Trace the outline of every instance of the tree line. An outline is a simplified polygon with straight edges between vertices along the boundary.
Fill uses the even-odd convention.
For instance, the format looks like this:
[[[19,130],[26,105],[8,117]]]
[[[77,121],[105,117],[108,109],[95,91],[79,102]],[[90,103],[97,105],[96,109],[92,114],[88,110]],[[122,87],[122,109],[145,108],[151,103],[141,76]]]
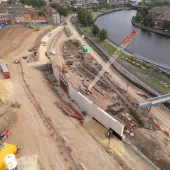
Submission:
[[[96,24],[94,24],[94,20],[92,14],[92,13],[85,9],[82,9],[78,11],[77,12],[78,15],[77,15],[79,23],[83,26],[85,27],[89,26],[87,27],[92,27],[92,31],[93,35],[98,36],[99,36],[100,40],[103,41],[107,39],[108,38],[107,31],[104,29],[100,30]]]
[[[36,7],[40,7],[45,5],[47,3],[43,0],[21,0],[19,1],[23,4],[30,5]]]
[[[140,8],[142,9],[138,9],[136,16],[133,16],[132,21],[136,23],[139,23],[145,26],[152,27],[156,26],[155,25],[154,19],[152,17],[148,16],[148,9],[146,8]]]
[[[63,7],[58,3],[51,3],[51,7],[57,10],[60,15],[66,17],[68,14],[68,8],[64,7]]]
[[[148,16],[148,9],[146,8],[142,8],[141,10],[140,8],[137,12],[136,16],[133,16],[132,21],[135,23],[139,23],[147,27],[154,27],[155,25],[155,19],[150,16]],[[164,32],[165,30],[170,32],[170,22],[166,20],[163,22],[162,29]]]

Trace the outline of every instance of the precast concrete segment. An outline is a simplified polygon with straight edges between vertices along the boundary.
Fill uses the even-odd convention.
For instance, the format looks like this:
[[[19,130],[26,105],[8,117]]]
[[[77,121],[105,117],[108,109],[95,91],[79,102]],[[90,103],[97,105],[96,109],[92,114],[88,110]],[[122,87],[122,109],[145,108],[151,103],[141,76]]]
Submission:
[[[73,99],[82,110],[86,112],[90,115],[96,120],[109,130],[110,129],[112,129],[114,134],[120,139],[122,139],[123,135],[124,127],[124,125],[117,120],[115,119],[106,112],[100,108],[94,103],[91,101],[76,89],[74,86],[67,82],[68,84],[68,93],[71,99]],[[59,72],[58,68],[54,66],[53,62],[52,65],[52,67],[54,75],[57,80],[62,76]]]

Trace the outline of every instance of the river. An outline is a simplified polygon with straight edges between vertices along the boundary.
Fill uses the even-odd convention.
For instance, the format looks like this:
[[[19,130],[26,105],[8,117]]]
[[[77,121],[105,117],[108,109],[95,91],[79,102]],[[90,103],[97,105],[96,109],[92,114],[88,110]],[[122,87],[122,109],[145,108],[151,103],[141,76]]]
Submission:
[[[137,30],[137,33],[126,49],[130,52],[138,54],[142,56],[151,60],[153,60],[162,64],[165,64],[170,66],[170,38],[165,37],[157,34],[142,30],[142,29],[136,27],[131,24],[131,18],[136,15],[137,10],[126,10],[124,11],[120,11],[112,13],[99,17],[96,22],[100,29],[104,29],[103,28],[107,30],[109,39],[116,44],[120,44],[128,35],[134,28]]]

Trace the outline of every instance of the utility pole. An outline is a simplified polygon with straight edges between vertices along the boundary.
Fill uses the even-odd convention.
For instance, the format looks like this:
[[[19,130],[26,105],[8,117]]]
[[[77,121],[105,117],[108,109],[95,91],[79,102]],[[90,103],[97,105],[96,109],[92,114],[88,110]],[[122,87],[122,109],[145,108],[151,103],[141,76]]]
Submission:
[[[110,142],[112,134],[112,130],[110,129],[109,128],[108,135],[108,139],[109,137],[108,144],[108,149],[110,145]]]

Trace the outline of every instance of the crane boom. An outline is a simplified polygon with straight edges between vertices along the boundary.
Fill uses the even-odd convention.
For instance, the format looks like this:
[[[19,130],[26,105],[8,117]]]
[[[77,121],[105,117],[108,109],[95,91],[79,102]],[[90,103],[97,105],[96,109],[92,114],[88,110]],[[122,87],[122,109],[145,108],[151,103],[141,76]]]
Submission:
[[[119,58],[120,52],[121,50],[125,49],[128,44],[129,44],[133,37],[136,33],[136,32],[135,28],[126,39],[122,42],[113,55],[113,57],[110,57],[108,61],[104,66],[103,68],[99,73],[94,79],[88,87],[89,88],[87,88],[89,92],[91,89],[97,82],[102,76],[105,72],[105,70],[107,70],[116,59],[118,56]]]

